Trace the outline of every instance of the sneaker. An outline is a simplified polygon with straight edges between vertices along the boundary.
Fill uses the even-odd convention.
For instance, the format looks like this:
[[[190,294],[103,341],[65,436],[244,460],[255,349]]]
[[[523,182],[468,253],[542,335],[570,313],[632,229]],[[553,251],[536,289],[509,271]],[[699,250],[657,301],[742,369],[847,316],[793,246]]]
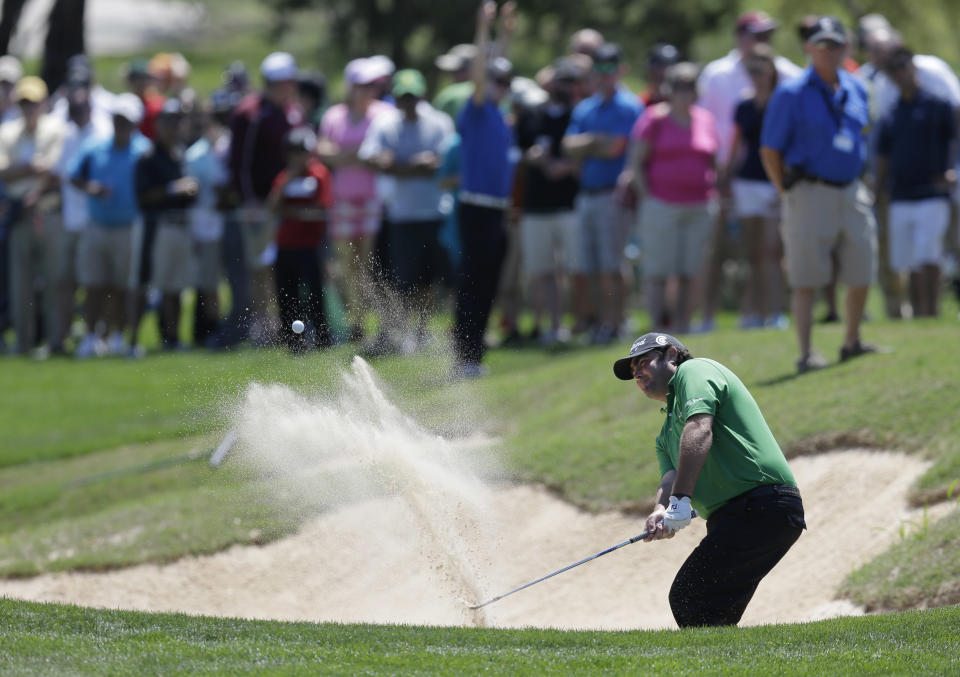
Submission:
[[[878,352],[878,347],[872,344],[864,343],[858,340],[851,346],[842,346],[840,352],[840,361],[843,362],[855,357],[871,353],[875,353]]]
[[[81,341],[74,353],[77,359],[87,359],[93,357],[100,357],[106,353],[107,347],[103,340],[93,334],[87,334]]]
[[[455,380],[473,379],[485,377],[489,374],[489,370],[478,362],[466,361],[455,363],[451,373],[451,378]]]
[[[764,327],[780,330],[785,330],[790,328],[790,321],[788,316],[782,313],[778,313],[773,315],[768,316],[764,322]]]
[[[827,367],[828,363],[825,358],[815,351],[811,351],[809,355],[805,357],[801,357],[796,363],[798,374],[802,374]]]
[[[819,323],[824,324],[839,323],[840,319],[839,315],[835,312],[831,311],[824,315],[819,321]]]
[[[764,327],[764,320],[760,315],[754,314],[746,314],[741,317],[739,325],[741,329],[758,329]]]
[[[127,354],[128,350],[126,342],[122,333],[118,332],[114,332],[110,336],[107,342],[107,354],[114,356],[121,356]]]
[[[709,333],[715,330],[715,323],[713,319],[703,321],[696,327],[691,329],[690,333],[695,334],[704,334]]]
[[[364,342],[361,347],[361,354],[366,357],[380,357],[398,354],[399,348],[387,331],[381,331],[371,340]]]
[[[610,326],[605,324],[595,329],[591,336],[590,343],[593,345],[609,345],[616,337],[616,329]]]
[[[144,359],[146,352],[143,346],[137,344],[129,347],[127,354],[127,358],[135,360]]]

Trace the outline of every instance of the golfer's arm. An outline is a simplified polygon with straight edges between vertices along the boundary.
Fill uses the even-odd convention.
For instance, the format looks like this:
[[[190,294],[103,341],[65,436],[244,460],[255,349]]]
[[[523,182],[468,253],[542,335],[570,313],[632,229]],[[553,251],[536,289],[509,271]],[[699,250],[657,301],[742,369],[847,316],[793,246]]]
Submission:
[[[673,494],[683,494],[692,496],[701,470],[712,445],[712,429],[713,415],[703,413],[694,415],[687,420],[681,435],[676,478],[672,490]]]
[[[662,477],[661,482],[657,490],[655,498],[655,504],[664,508],[668,507],[669,499],[673,489],[677,472],[676,470],[668,470]]]
[[[767,146],[761,146],[760,151],[760,155],[763,166],[770,181],[780,193],[784,192],[783,182],[785,171],[783,153]]]

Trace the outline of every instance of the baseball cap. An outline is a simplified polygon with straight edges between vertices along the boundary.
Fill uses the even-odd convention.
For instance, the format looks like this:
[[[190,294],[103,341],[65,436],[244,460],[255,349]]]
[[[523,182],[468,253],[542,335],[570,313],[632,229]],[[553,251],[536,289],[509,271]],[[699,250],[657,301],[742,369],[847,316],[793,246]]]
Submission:
[[[394,75],[392,92],[393,96],[398,98],[404,95],[412,95],[416,97],[424,97],[427,88],[424,77],[418,70],[412,69],[404,69],[399,71]]]
[[[680,53],[676,46],[668,43],[656,43],[649,51],[647,55],[647,63],[651,66],[669,66],[680,62]]]
[[[619,64],[622,57],[622,51],[619,46],[613,43],[603,43],[595,49],[592,55],[594,66],[600,63],[606,63]]]
[[[493,80],[504,81],[512,79],[513,73],[513,65],[507,58],[499,56],[490,60],[487,68],[488,74]]]
[[[613,372],[620,380],[630,380],[634,378],[631,363],[634,358],[653,350],[669,346],[673,346],[679,350],[686,350],[685,346],[676,338],[668,334],[657,332],[651,332],[639,337],[633,342],[628,356],[619,359],[614,363]]]
[[[348,84],[355,85],[366,85],[375,81],[379,76],[381,69],[374,63],[372,63],[370,58],[358,58],[348,62],[344,70],[344,77]]]
[[[775,30],[779,27],[779,23],[774,20],[764,11],[749,11],[741,14],[738,18],[736,25],[736,33],[747,32],[754,34],[767,33]]]
[[[809,36],[807,40],[808,43],[831,42],[841,45],[847,44],[847,38],[846,31],[843,24],[840,19],[834,16],[820,16],[815,25],[811,27]]]
[[[393,61],[388,57],[384,55],[375,55],[368,58],[369,66],[373,75],[375,80],[392,76],[396,72],[396,67]]]
[[[584,75],[582,70],[575,61],[567,57],[562,57],[555,62],[554,66],[553,81],[576,81],[582,79]]]
[[[127,70],[127,78],[148,78],[153,76],[149,73],[148,60],[144,58],[134,58],[129,64]]]
[[[44,101],[47,97],[48,93],[48,89],[44,81],[38,77],[34,76],[25,76],[18,81],[14,87],[12,97],[15,102],[28,101],[34,103],[39,103]]]
[[[291,54],[284,52],[273,52],[263,59],[260,66],[260,72],[263,78],[268,82],[275,82],[296,80],[298,71],[295,59]]]
[[[475,45],[471,44],[459,44],[452,47],[448,52],[437,57],[434,62],[437,68],[442,71],[449,72],[455,72],[464,69],[470,64],[477,54],[477,49]]]
[[[131,93],[121,93],[114,97],[114,101],[112,109],[113,115],[122,117],[131,123],[135,125],[139,124],[142,120],[143,116],[143,105],[139,97]]]
[[[15,83],[22,77],[23,73],[21,62],[15,56],[9,55],[4,55],[0,57],[0,81],[11,83]]]

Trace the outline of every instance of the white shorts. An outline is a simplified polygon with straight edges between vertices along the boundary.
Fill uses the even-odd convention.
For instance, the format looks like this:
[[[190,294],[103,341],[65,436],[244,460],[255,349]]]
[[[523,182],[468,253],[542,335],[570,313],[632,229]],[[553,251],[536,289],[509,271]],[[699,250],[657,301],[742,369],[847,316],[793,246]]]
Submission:
[[[778,192],[771,182],[764,181],[741,179],[734,179],[731,186],[734,204],[735,215],[739,218],[761,217],[775,219],[780,217],[780,204]]]
[[[578,241],[578,231],[577,215],[574,210],[547,213],[525,213],[520,221],[522,261],[525,274],[534,277],[568,269],[570,259]]]
[[[899,273],[915,270],[926,264],[940,264],[944,250],[944,239],[949,223],[950,204],[948,198],[932,198],[915,201],[891,201],[889,213],[889,258],[891,270]]]

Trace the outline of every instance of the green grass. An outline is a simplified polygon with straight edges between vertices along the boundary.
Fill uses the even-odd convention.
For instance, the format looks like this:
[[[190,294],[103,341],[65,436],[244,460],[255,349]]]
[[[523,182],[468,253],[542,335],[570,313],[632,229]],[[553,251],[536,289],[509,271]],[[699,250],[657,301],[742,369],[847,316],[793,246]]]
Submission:
[[[840,619],[800,625],[648,632],[568,632],[549,630],[508,630],[264,622],[94,610],[0,600],[0,617],[17,632],[0,632],[0,673],[21,675],[74,674],[412,674],[570,675],[583,673],[700,675],[709,674],[790,675],[955,674],[960,668],[956,645],[960,608],[956,607],[883,616]]]
[[[279,351],[243,350],[231,353],[154,354],[142,361],[3,360],[5,387],[0,393],[0,575],[23,575],[73,568],[99,569],[219,550],[231,544],[264,542],[288,533],[324,507],[321,501],[293,510],[265,498],[270,488],[230,469],[211,471],[202,459],[187,459],[212,447],[229,424],[229,413],[250,381],[281,382],[307,394],[331,390],[353,355],[347,347],[294,359]],[[610,368],[624,346],[554,353],[537,349],[498,350],[490,352],[491,377],[477,382],[444,385],[447,360],[433,355],[375,361],[374,366],[389,397],[429,428],[451,435],[476,428],[503,441],[495,447],[504,471],[518,478],[544,483],[574,503],[595,510],[616,507],[646,510],[658,477],[652,444],[662,420],[658,404],[644,398],[632,384],[614,380]],[[732,330],[733,319],[727,315],[719,332],[685,339],[695,354],[714,357],[735,370],[751,389],[788,456],[855,444],[907,450],[927,456],[935,463],[913,491],[917,502],[945,497],[960,475],[960,420],[955,414],[954,384],[960,381],[960,361],[948,359],[960,345],[954,320],[899,323],[875,321],[866,325],[865,336],[892,349],[890,353],[867,357],[799,378],[793,377],[794,339],[790,332],[741,332]],[[852,584],[848,593],[867,605],[896,608],[937,599],[940,585],[960,578],[939,563],[944,556],[960,562],[960,540],[927,538],[913,543],[913,556],[878,564],[881,579],[895,568],[912,593],[892,597],[891,586]],[[839,327],[817,328],[814,341],[826,355],[835,355],[841,340]]]

